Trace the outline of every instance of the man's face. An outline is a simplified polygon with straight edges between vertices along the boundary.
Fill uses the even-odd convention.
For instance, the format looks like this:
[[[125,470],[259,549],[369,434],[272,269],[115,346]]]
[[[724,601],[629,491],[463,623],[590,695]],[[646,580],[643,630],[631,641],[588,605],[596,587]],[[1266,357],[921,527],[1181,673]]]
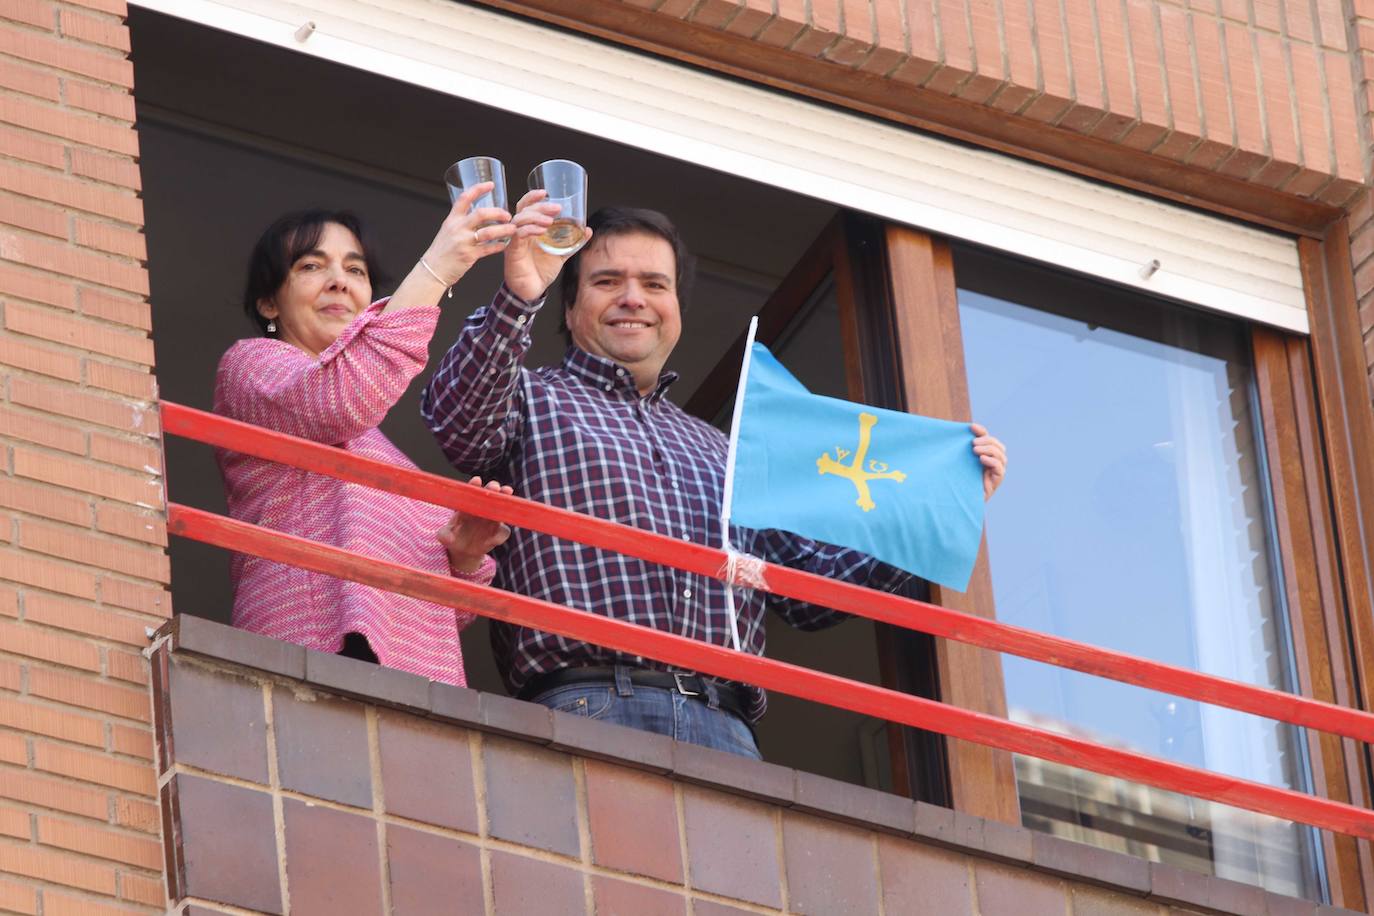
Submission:
[[[576,299],[565,315],[573,342],[586,352],[613,360],[630,371],[642,395],[655,389],[659,375],[680,336],[681,324],[676,285],[676,262],[672,246],[664,239],[651,233],[632,232],[594,240],[581,257]]]

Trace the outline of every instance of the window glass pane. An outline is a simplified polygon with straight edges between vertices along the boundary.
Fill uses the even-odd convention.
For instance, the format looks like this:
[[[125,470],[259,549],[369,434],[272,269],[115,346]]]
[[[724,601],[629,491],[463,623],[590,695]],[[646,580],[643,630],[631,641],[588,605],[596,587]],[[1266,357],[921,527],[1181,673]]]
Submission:
[[[998,617],[1007,622],[1259,685],[1293,690],[1291,647],[1271,530],[1269,498],[1245,325],[967,249],[955,258],[973,415],[1009,444],[1009,480],[989,506],[987,528]],[[1017,770],[1025,823],[1052,833],[1298,895],[1319,897],[1313,830],[1308,828],[1042,761],[1018,757]],[[1005,655],[1004,666],[1009,713],[1016,720],[1236,776],[1306,791],[1309,783],[1301,730],[1271,721]]]

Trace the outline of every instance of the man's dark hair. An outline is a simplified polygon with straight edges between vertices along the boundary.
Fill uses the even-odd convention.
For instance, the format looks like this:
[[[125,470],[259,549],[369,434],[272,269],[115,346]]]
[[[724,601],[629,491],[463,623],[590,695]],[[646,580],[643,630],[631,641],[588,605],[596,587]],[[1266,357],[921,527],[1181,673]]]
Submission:
[[[327,225],[334,222],[349,230],[359,241],[374,295],[388,280],[373,251],[365,224],[351,211],[335,211],[320,209],[307,209],[286,214],[276,219],[264,232],[255,245],[250,256],[242,303],[245,312],[263,334],[267,335],[268,319],[257,310],[259,300],[270,299],[280,290],[295,262],[317,247]]]
[[[664,239],[673,251],[675,262],[675,285],[680,312],[686,313],[695,264],[675,226],[666,215],[652,209],[617,207],[603,207],[588,217],[588,225],[593,231],[593,246],[618,236],[639,233],[649,234]],[[580,262],[584,248],[570,258],[563,268],[560,277],[560,292],[564,315],[561,330],[570,339],[566,322],[566,311],[574,305],[579,282]]]

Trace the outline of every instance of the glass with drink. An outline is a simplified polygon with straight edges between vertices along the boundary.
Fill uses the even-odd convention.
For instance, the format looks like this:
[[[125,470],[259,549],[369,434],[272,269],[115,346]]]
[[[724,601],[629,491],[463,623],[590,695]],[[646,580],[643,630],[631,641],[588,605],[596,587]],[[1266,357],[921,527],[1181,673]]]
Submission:
[[[446,171],[444,177],[451,203],[456,201],[466,189],[484,182],[493,182],[494,189],[473,201],[473,209],[488,207],[508,209],[504,164],[495,157],[477,156],[464,159],[451,165]],[[503,245],[509,241],[506,237],[483,243]],[[497,225],[494,221],[478,226],[478,231],[490,225]]]
[[[587,209],[587,175],[582,166],[569,160],[555,159],[538,164],[529,174],[529,188],[533,190],[542,189],[548,192],[547,200],[560,205],[561,209],[551,226],[536,240],[540,248],[551,254],[561,256],[574,253],[584,244]]]

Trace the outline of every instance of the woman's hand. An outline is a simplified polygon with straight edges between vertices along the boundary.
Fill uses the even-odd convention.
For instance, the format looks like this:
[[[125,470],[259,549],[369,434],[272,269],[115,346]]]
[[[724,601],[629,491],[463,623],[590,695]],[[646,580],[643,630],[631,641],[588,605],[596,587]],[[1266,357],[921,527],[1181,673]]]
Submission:
[[[436,532],[436,537],[447,550],[451,567],[457,572],[468,574],[475,573],[480,567],[484,556],[509,538],[511,531],[510,527],[503,523],[466,514],[456,510],[447,524]],[[509,495],[513,493],[512,487],[499,485],[495,480],[485,483],[485,488]],[[484,485],[480,477],[472,477],[468,483],[479,486]]]
[[[971,423],[971,430],[974,434],[973,450],[983,466],[983,484],[985,501],[989,499],[1004,480],[1007,466],[1007,452],[1003,443],[990,435],[985,427],[977,423]]]
[[[396,290],[387,307],[388,311],[424,306],[432,306],[439,302],[441,294],[460,280],[477,260],[503,250],[502,240],[509,240],[516,232],[509,213],[503,209],[491,207],[473,208],[473,201],[494,189],[493,183],[485,182],[466,189],[453,204],[430,245]]]
[[[541,298],[571,255],[552,255],[540,248],[536,241],[552,224],[561,206],[546,201],[547,191],[541,189],[528,192],[517,204],[517,211],[512,223],[515,228],[513,237],[506,249],[504,280],[508,289],[518,297],[528,302]],[[588,227],[585,231],[583,247],[590,239],[592,232]]]
[[[502,242],[511,238],[515,232],[510,213],[501,208],[489,207],[473,208],[473,202],[494,189],[494,183],[484,182],[468,188],[457,198],[424,255],[423,259],[443,283],[449,286],[455,285],[477,260],[503,250]]]

